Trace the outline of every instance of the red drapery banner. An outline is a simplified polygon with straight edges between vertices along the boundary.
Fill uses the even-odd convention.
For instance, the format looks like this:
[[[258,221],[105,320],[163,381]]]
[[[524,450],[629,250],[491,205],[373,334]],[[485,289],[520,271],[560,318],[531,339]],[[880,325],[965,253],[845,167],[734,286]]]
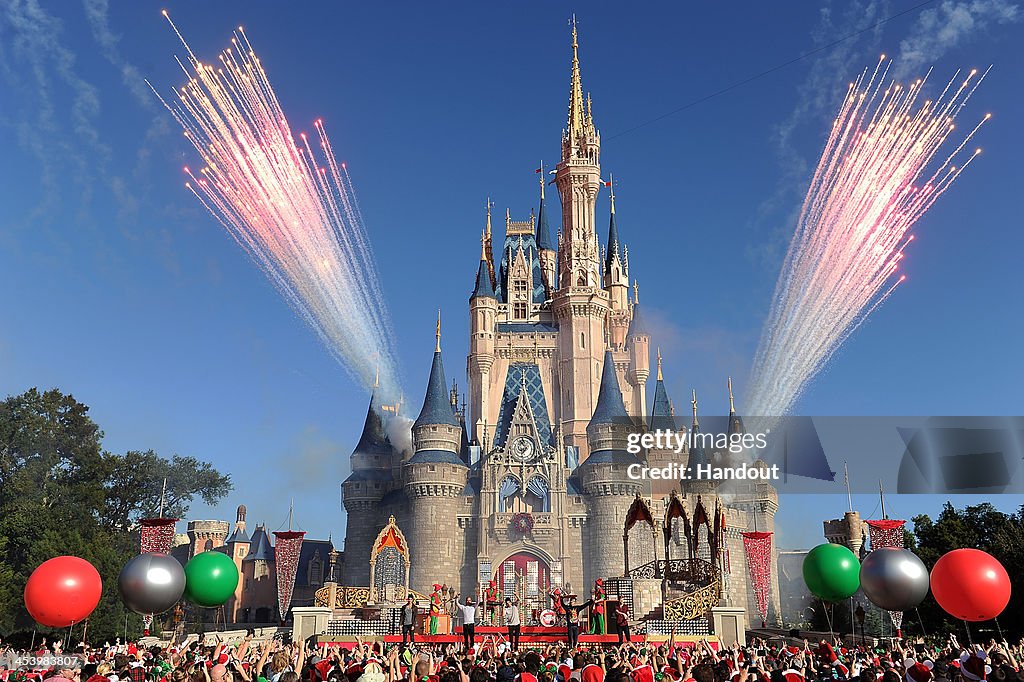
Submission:
[[[758,612],[762,619],[762,628],[766,624],[771,583],[772,543],[772,532],[743,532],[742,534],[747,565],[755,595]]]
[[[274,549],[277,583],[277,592],[280,618],[283,624],[286,618],[292,595],[295,582],[302,543],[305,532],[301,531],[274,531],[275,541]]]
[[[870,541],[872,550],[882,548],[897,548],[902,549],[904,545],[904,520],[886,519],[879,520],[866,520],[869,527]],[[903,613],[898,611],[888,611],[895,628],[899,631],[902,625]]]
[[[140,520],[140,553],[169,553],[172,547],[175,533],[175,525],[178,519],[172,518],[151,518]],[[153,614],[147,614],[143,616],[144,634],[148,635],[153,621]]]
[[[140,520],[140,530],[141,542],[140,553],[169,553],[172,547],[175,533],[175,525],[178,519],[172,518],[151,518]]]

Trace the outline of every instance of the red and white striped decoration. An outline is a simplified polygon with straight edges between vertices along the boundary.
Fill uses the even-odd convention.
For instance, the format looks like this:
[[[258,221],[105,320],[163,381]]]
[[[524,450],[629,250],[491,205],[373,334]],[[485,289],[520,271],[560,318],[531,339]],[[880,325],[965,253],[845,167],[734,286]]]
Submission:
[[[882,548],[904,548],[904,520],[886,519],[879,520],[866,520],[869,527],[870,541],[872,550]],[[899,611],[889,611],[890,619],[899,634],[903,618],[903,613]]]
[[[772,532],[743,532],[742,534],[747,566],[755,596],[758,612],[762,620],[762,628],[766,625],[771,584],[772,540]]]
[[[172,547],[175,533],[175,525],[178,519],[172,518],[150,518],[140,520],[140,553],[169,553]],[[143,616],[144,633],[148,635],[153,620],[153,614],[147,614]]]
[[[277,583],[277,589],[279,612],[282,623],[285,621],[293,592],[301,549],[305,532],[301,531],[274,531],[275,541],[274,549]]]

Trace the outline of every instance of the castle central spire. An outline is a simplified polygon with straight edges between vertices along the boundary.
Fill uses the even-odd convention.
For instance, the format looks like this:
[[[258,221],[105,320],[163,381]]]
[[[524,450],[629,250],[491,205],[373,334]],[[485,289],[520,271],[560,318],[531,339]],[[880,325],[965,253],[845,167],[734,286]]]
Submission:
[[[585,131],[586,119],[578,53],[578,39],[575,14],[572,18],[572,47],[573,55],[572,59],[570,93],[567,127],[567,131],[570,139],[575,140],[581,137]]]

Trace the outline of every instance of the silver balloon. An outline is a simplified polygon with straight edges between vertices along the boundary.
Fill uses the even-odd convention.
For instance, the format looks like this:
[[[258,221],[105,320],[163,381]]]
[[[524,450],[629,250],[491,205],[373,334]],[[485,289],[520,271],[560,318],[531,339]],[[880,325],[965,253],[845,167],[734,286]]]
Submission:
[[[861,563],[860,580],[862,590],[870,602],[883,609],[890,611],[908,611],[919,605],[927,595],[929,587],[929,573],[922,561],[908,549],[880,548],[870,552]]]
[[[145,553],[132,558],[121,571],[118,578],[118,586],[124,604],[131,610],[140,614],[157,614],[165,612],[174,606],[182,596],[185,588],[185,575],[181,564],[170,555],[158,553]]]

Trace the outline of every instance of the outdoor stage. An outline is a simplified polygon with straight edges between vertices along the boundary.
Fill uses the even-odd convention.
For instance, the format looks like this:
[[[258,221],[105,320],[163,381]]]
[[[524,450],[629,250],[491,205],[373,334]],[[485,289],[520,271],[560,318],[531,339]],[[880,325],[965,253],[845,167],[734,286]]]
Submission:
[[[568,642],[566,627],[523,626],[520,639],[521,646],[554,644]],[[452,634],[427,635],[418,631],[415,636],[415,642],[419,644],[434,644],[463,643],[462,627],[456,627]],[[507,627],[477,626],[474,641],[477,646],[481,645],[485,637],[492,636],[498,638],[498,641],[507,640]],[[581,634],[578,641],[582,644],[598,644],[613,645],[618,643],[618,635],[597,635]],[[695,647],[700,640],[706,639],[716,651],[720,647],[716,636],[701,637],[678,635],[675,642],[690,648]],[[630,638],[630,642],[666,642],[670,636],[658,634],[649,636],[639,634],[635,634]],[[338,644],[350,644],[356,641],[356,637],[330,637],[320,636],[318,643],[331,645]],[[403,638],[399,635],[387,635],[380,639],[388,643],[399,643]],[[369,638],[363,637],[364,642]]]

